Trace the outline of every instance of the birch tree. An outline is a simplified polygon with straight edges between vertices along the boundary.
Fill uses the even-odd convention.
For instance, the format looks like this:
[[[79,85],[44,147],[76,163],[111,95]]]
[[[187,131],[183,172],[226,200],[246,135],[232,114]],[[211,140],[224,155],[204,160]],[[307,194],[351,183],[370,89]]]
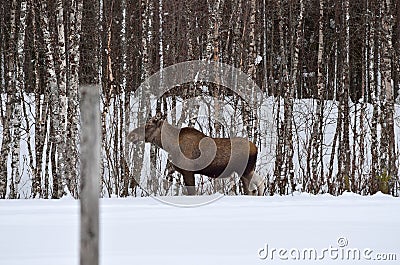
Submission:
[[[10,196],[12,198],[16,197],[14,179],[11,179],[8,183],[8,170],[7,166],[9,153],[10,151],[12,138],[11,129],[13,125],[10,121],[11,121],[14,110],[14,105],[16,102],[15,96],[16,84],[15,46],[16,34],[16,19],[17,1],[13,0],[10,7],[9,28],[9,36],[7,42],[8,43],[7,47],[9,51],[5,58],[6,63],[5,65],[6,79],[5,77],[6,93],[5,112],[3,115],[3,135],[1,153],[2,160],[1,165],[0,194],[2,198],[5,198],[7,194],[7,186],[9,182]],[[17,161],[12,163],[16,165]],[[13,171],[12,174],[17,173]]]
[[[8,127],[6,124],[7,120],[5,118],[5,111],[3,111],[3,98],[0,94],[0,103],[1,125],[2,125],[1,132],[3,137],[1,142],[0,151],[0,199],[4,199],[6,195],[7,187],[7,169],[5,166],[7,157],[8,156],[4,153],[8,151],[5,147],[5,141],[8,138],[3,136],[8,136]],[[6,80],[6,77],[4,73],[5,63],[6,38],[5,33],[5,27],[0,27],[0,88],[0,92],[3,93],[7,91],[4,85]],[[6,25],[5,20],[6,13],[5,2],[1,0],[0,5],[0,25]]]
[[[278,188],[279,194],[286,194],[288,186],[288,178],[285,160],[286,160],[285,153],[286,144],[289,144],[286,140],[287,135],[289,134],[287,125],[291,126],[291,122],[288,121],[289,117],[286,115],[290,114],[291,103],[289,99],[289,72],[287,60],[287,44],[285,40],[285,31],[284,33],[285,23],[283,13],[283,6],[282,1],[278,1],[277,5],[278,9],[278,17],[279,43],[280,47],[279,56],[280,65],[278,77],[279,82],[278,87],[278,102],[276,118],[277,135],[276,153],[274,175],[275,181]],[[284,99],[284,113],[283,122],[281,121],[280,114],[280,98],[282,95]],[[288,124],[284,124],[286,120]]]
[[[14,95],[15,99],[14,111],[12,116],[13,138],[14,139],[11,146],[12,160],[11,166],[12,170],[11,184],[14,183],[13,188],[10,187],[10,198],[18,198],[18,185],[20,181],[20,173],[19,169],[20,165],[20,152],[21,130],[21,114],[22,108],[21,103],[23,95],[24,85],[24,69],[23,69],[25,58],[25,48],[24,50],[25,42],[26,21],[27,13],[27,1],[22,1],[20,5],[19,29],[16,46],[17,47],[16,80],[16,89]]]
[[[376,176],[377,176],[379,169],[378,154],[378,135],[377,130],[379,110],[378,88],[377,75],[377,70],[378,66],[376,53],[378,44],[377,34],[375,30],[376,20],[376,8],[377,4],[374,0],[370,0],[370,3],[368,11],[371,12],[373,19],[369,19],[369,52],[368,50],[369,58],[369,85],[371,92],[371,99],[373,107],[373,113],[371,123],[371,166],[370,189],[370,193],[375,193],[378,188],[377,180]]]
[[[254,81],[256,78],[256,60],[257,56],[256,43],[256,13],[257,11],[256,0],[251,0],[249,10],[249,40],[247,52],[247,73]],[[247,132],[247,136],[250,138],[253,138],[253,129],[255,116],[254,113],[258,110],[254,109],[251,109],[247,102],[243,101],[243,122]],[[256,139],[252,139],[256,144]]]
[[[46,75],[45,86],[45,93],[49,95],[50,117],[50,131],[49,144],[48,148],[50,148],[51,174],[53,181],[53,191],[52,198],[59,198],[63,196],[64,190],[63,176],[60,173],[57,164],[57,151],[59,151],[59,145],[61,138],[59,134],[60,126],[60,111],[58,102],[59,98],[59,90],[57,84],[57,78],[55,70],[54,57],[54,49],[51,36],[49,20],[49,10],[46,1],[42,1],[40,5],[40,23],[43,35],[43,41],[45,48]],[[49,170],[49,166],[48,164],[47,170]]]
[[[313,181],[312,189],[314,193],[318,192],[321,187],[317,187],[322,184],[323,178],[323,171],[322,156],[320,156],[322,152],[323,134],[323,122],[324,94],[325,89],[324,70],[324,64],[323,60],[324,56],[324,9],[325,1],[321,0],[319,2],[318,42],[317,67],[317,98],[316,113],[314,117],[313,125],[313,129],[311,138],[312,144],[312,183]],[[318,172],[318,165],[322,169]]]
[[[60,137],[59,144],[59,150],[57,153],[57,164],[59,168],[60,176],[61,179],[66,179],[66,162],[65,155],[68,155],[67,147],[66,143],[67,139],[67,108],[68,104],[67,100],[66,81],[66,48],[64,22],[64,8],[62,0],[57,0],[56,5],[57,38],[57,43],[55,52],[56,56],[56,62],[55,67],[57,71],[58,84],[59,106],[59,127],[55,129],[55,133]]]
[[[126,72],[126,81],[127,79],[126,87],[127,93],[130,97],[140,84],[141,80],[141,71],[136,70],[141,68],[141,63],[142,61],[140,53],[141,49],[141,20],[140,11],[141,1],[128,1],[127,4],[126,22],[127,48],[126,60],[128,61]],[[131,151],[135,155],[135,158],[139,157],[143,150],[141,145],[130,146],[129,144],[125,145],[126,159],[129,166],[129,172],[125,177],[123,185],[123,196],[130,194],[135,195],[138,184],[135,178],[142,167],[142,160],[138,159],[132,159]],[[134,114],[135,109],[129,101],[130,108],[128,113],[130,117],[129,118],[130,125],[133,126],[132,122],[135,117]]]
[[[31,11],[33,35],[33,53],[35,59],[33,63],[33,79],[34,83],[35,105],[35,150],[36,166],[35,170],[36,174],[32,178],[31,197],[34,198],[38,197],[49,198],[49,180],[46,173],[43,175],[43,170],[46,166],[46,157],[45,140],[47,133],[47,126],[48,100],[49,96],[47,93],[43,93],[41,86],[41,64],[39,60],[40,56],[40,47],[39,37],[40,23],[37,23],[37,15],[40,11],[39,7],[40,3],[33,1]],[[43,189],[41,188],[43,183]]]
[[[350,84],[349,75],[349,63],[350,49],[349,45],[350,39],[350,28],[349,22],[350,18],[349,7],[349,0],[344,0],[343,5],[343,24],[344,34],[342,56],[343,65],[342,68],[340,90],[339,97],[339,101],[340,115],[338,118],[342,120],[341,137],[339,143],[339,156],[338,160],[339,166],[338,173],[339,177],[338,181],[339,189],[339,193],[343,192],[344,189],[349,187],[345,187],[345,182],[347,182],[349,178],[350,168],[350,146],[349,141],[350,125],[349,98],[349,88]]]
[[[300,9],[297,21],[296,34],[296,39],[294,47],[291,80],[292,86],[287,94],[287,97],[285,105],[285,123],[287,134],[285,146],[286,146],[286,160],[287,176],[288,174],[290,192],[293,192],[295,189],[295,179],[293,160],[294,151],[293,134],[293,128],[292,124],[293,118],[293,107],[295,91],[298,89],[298,85],[299,59],[300,48],[302,47],[303,34],[304,12],[304,1],[300,0]]]
[[[69,18],[68,50],[67,54],[68,62],[68,68],[67,75],[68,84],[67,99],[68,105],[67,110],[68,120],[66,145],[68,149],[65,165],[66,177],[67,186],[74,197],[77,197],[78,185],[78,176],[79,178],[78,170],[79,166],[78,161],[79,155],[78,146],[79,136],[78,132],[79,116],[79,81],[80,59],[80,48],[81,36],[82,18],[83,0],[72,0],[70,5],[68,14]]]
[[[391,0],[387,0],[380,3],[382,12],[381,20],[382,30],[382,45],[380,58],[381,58],[382,87],[381,94],[382,103],[381,122],[381,136],[380,140],[381,148],[380,161],[381,173],[381,182],[387,182],[385,183],[381,183],[381,191],[387,193],[389,192],[389,185],[392,180],[391,178],[397,174],[397,171],[395,163],[396,158],[395,153],[395,146],[394,123],[393,115],[394,111],[394,86],[392,74],[392,60],[393,56],[392,31],[393,24],[392,5]]]

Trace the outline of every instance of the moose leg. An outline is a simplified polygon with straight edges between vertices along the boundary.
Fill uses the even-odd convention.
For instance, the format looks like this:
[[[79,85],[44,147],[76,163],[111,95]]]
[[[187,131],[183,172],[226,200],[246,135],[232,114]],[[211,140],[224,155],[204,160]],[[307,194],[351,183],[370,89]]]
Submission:
[[[249,190],[252,196],[253,195],[263,196],[265,191],[265,179],[256,173],[254,172],[251,179],[249,186]]]
[[[195,183],[194,173],[190,172],[184,172],[183,175],[184,183],[186,187],[188,195],[194,195],[196,194]]]
[[[250,193],[249,190],[249,186],[252,176],[252,174],[246,174],[248,175],[244,175],[240,178],[242,182],[244,194],[247,195],[251,194]]]

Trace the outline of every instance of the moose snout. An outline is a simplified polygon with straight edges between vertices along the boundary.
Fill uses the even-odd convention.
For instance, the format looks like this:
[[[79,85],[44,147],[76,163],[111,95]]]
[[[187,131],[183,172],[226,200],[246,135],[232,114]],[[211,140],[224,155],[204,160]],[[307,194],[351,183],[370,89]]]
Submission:
[[[144,141],[145,139],[145,129],[142,125],[142,127],[139,127],[130,132],[127,136],[127,140],[133,143],[138,143],[136,142]]]
[[[139,136],[136,132],[133,132],[129,133],[127,137],[128,141],[129,141],[133,143],[137,143],[139,140]]]

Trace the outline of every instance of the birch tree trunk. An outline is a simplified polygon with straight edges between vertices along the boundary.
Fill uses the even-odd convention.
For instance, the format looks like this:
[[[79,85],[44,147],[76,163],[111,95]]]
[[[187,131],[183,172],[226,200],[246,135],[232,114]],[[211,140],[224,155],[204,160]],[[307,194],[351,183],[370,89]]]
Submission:
[[[203,57],[209,61],[219,62],[221,58],[220,57],[221,50],[220,43],[220,30],[222,18],[222,11],[224,7],[224,0],[207,0],[208,14],[208,21],[207,38],[206,51]],[[220,137],[221,131],[221,126],[220,121],[222,117],[221,112],[221,107],[219,103],[222,99],[221,91],[219,86],[215,84],[208,84],[209,88],[212,92],[214,100],[214,119],[213,128],[210,128],[210,133],[216,137]],[[216,80],[218,80],[219,76],[216,76]],[[191,117],[188,118],[191,119]]]
[[[2,68],[4,67],[4,63],[5,43],[5,26],[1,27],[0,28],[0,67]],[[1,1],[0,4],[0,23],[1,25],[5,25],[5,5],[4,1]],[[0,74],[0,91],[3,92],[4,90],[4,71],[1,71]],[[1,97],[0,98],[0,103],[1,105],[3,101]],[[2,114],[2,108],[0,108],[0,114]]]
[[[342,69],[341,92],[339,96],[340,98],[341,117],[343,127],[341,131],[342,135],[339,147],[339,164],[341,164],[339,172],[339,193],[343,192],[344,189],[350,189],[344,184],[349,182],[350,164],[350,145],[349,143],[350,125],[349,98],[349,88],[350,84],[349,75],[349,60],[350,52],[349,48],[350,36],[350,28],[349,22],[350,18],[349,7],[349,0],[344,0],[343,6],[344,12],[344,20],[343,22],[345,34],[344,39],[344,48],[342,51],[343,65]]]
[[[80,47],[81,36],[82,14],[83,4],[82,0],[72,0],[69,12],[69,24],[68,55],[68,85],[67,98],[68,106],[67,110],[68,120],[66,146],[68,146],[68,153],[67,153],[65,169],[66,175],[66,182],[69,190],[76,199],[79,196],[78,191],[78,180],[79,172],[78,174],[79,166],[78,162],[79,154],[78,150],[79,136],[78,132],[79,116],[79,87]]]
[[[141,55],[139,60],[141,71],[139,81],[140,82],[144,81],[149,75],[150,71],[149,63],[148,42],[148,28],[147,26],[149,22],[148,19],[148,0],[142,0],[137,3],[140,13],[140,20],[137,21],[141,39],[138,43],[138,52],[139,50]],[[131,153],[133,162],[131,167],[132,177],[130,186],[132,190],[134,196],[137,196],[136,191],[137,187],[141,180],[141,173],[143,166],[144,155],[144,150],[141,145],[139,146],[133,146],[133,149]],[[145,97],[141,96],[139,104],[137,111],[137,115],[136,119],[139,124],[143,124],[146,119],[145,115],[149,102]],[[131,25],[132,28],[136,25]]]
[[[35,145],[36,175],[33,176],[31,191],[31,197],[34,198],[38,197],[49,198],[49,183],[48,178],[42,178],[44,168],[46,168],[46,158],[45,140],[47,133],[46,123],[48,119],[47,114],[49,111],[48,101],[49,96],[47,93],[43,93],[41,86],[41,75],[39,58],[40,56],[40,50],[39,33],[38,26],[40,29],[40,23],[37,23],[37,13],[40,13],[39,2],[33,1],[31,10],[33,34],[33,52],[36,59],[33,66],[34,75],[35,111]],[[44,187],[41,186],[44,179]]]
[[[217,16],[216,11],[219,6],[219,0],[207,0],[208,16],[207,32],[207,36],[206,49],[204,54],[203,55],[203,59],[209,61],[214,60],[214,56],[217,56],[217,54],[214,54],[215,49],[214,44],[215,46],[214,37],[214,27],[216,26],[217,20]]]
[[[3,137],[2,139],[2,143],[0,147],[0,199],[4,199],[6,194],[7,180],[7,171],[6,167],[4,167],[7,155],[5,157],[3,151],[5,151],[4,144],[4,137],[7,133],[8,128],[5,128],[5,114],[3,110],[3,99],[0,95],[0,115],[2,127],[1,129],[1,133]],[[0,27],[0,67],[5,69],[5,59],[4,61],[5,55],[6,46],[5,44],[6,40],[5,33],[5,27]],[[1,0],[0,5],[0,24],[5,26],[5,2]],[[0,70],[0,90],[2,94],[6,90],[3,84],[5,84],[5,79],[4,73]]]
[[[342,167],[342,159],[340,155],[342,143],[342,127],[343,121],[342,116],[343,110],[341,101],[343,92],[343,84],[341,81],[341,69],[342,65],[341,54],[343,43],[341,36],[340,27],[339,25],[342,25],[340,17],[342,13],[342,9],[341,5],[337,5],[335,9],[335,18],[334,23],[335,27],[334,56],[334,84],[334,94],[333,92],[334,99],[338,101],[338,108],[337,121],[336,126],[335,133],[332,145],[332,152],[330,156],[329,168],[327,181],[329,193],[336,195],[340,194],[342,179],[341,175]],[[337,171],[336,176],[337,177],[333,178],[333,173],[335,161],[337,161]]]
[[[324,54],[324,0],[320,0],[319,3],[318,44],[317,67],[317,100],[316,113],[314,117],[313,125],[312,138],[312,172],[313,192],[318,194],[320,187],[317,185],[321,185],[323,180],[323,170],[322,157],[320,157],[321,150],[323,141],[323,123],[324,93],[325,89],[324,70],[324,60],[323,62]],[[322,168],[318,171],[318,167]]]
[[[138,87],[141,81],[141,72],[136,70],[141,68],[141,56],[140,52],[141,48],[141,33],[140,29],[141,21],[141,16],[138,17],[137,10],[141,10],[141,1],[128,1],[127,4],[127,55],[127,61],[132,62],[127,64],[127,89],[130,98],[132,93]],[[133,145],[125,145],[126,151],[126,157],[129,168],[129,174],[124,184],[124,188],[127,194],[136,195],[136,192],[138,185],[135,178],[135,170],[138,171],[142,168],[141,160],[136,159],[138,156],[137,154],[142,154],[144,150],[141,150],[142,145]],[[133,126],[132,121],[134,120],[131,116],[135,109],[133,106],[128,113],[130,117],[129,122],[131,126]],[[136,154],[133,160],[131,153]]]
[[[183,121],[187,118],[188,119],[189,127],[194,127],[196,123],[198,115],[199,109],[199,104],[193,104],[193,101],[188,101],[190,102],[184,101],[184,107],[182,111],[181,116],[178,123],[178,126],[181,126]],[[189,60],[200,59],[196,57],[194,49],[197,43],[195,32],[196,32],[196,22],[191,19],[187,19],[188,49],[188,56],[187,54]],[[187,97],[192,98],[196,97],[196,86],[199,84],[189,84],[188,87]],[[197,14],[193,11],[195,8],[195,3],[189,3],[186,10],[188,18]],[[173,108],[173,120],[176,116],[176,100],[175,96],[174,96],[171,108]],[[218,39],[214,40],[214,45],[218,45]]]
[[[5,114],[3,116],[3,123],[2,121],[3,129],[3,137],[2,141],[0,167],[1,167],[0,174],[0,194],[1,198],[6,198],[7,194],[8,176],[9,172],[7,166],[8,160],[11,144],[12,138],[11,131],[12,125],[11,121],[14,107],[13,100],[14,102],[15,97],[13,96],[16,90],[16,77],[15,54],[15,45],[16,23],[16,17],[17,1],[13,0],[11,3],[9,26],[8,30],[10,33],[7,41],[8,47],[9,52],[5,55],[5,70],[6,76],[5,80],[6,90]],[[11,194],[14,190],[14,184],[11,178],[10,184],[11,192],[10,190],[10,197],[14,197]]]
[[[378,65],[376,56],[378,43],[377,34],[375,30],[376,24],[377,26],[375,15],[376,17],[376,8],[377,2],[374,0],[370,0],[370,8],[369,13],[371,11],[373,19],[371,17],[369,20],[369,49],[368,53],[369,57],[369,86],[371,93],[371,99],[373,107],[373,113],[371,123],[371,172],[369,190],[370,194],[375,194],[378,190],[377,176],[379,172],[379,163],[378,158],[379,154],[378,145],[378,134],[377,130],[379,110],[379,101],[378,94],[379,96],[377,77],[377,71]]]
[[[250,3],[250,9],[249,30],[249,39],[247,59],[247,67],[248,65],[247,73],[254,81],[256,78],[256,67],[255,63],[257,55],[256,46],[256,38],[255,34],[256,24],[256,15],[257,9],[256,4],[256,0],[251,0]]]
[[[389,193],[389,185],[393,177],[397,175],[395,149],[394,118],[393,120],[394,110],[394,84],[392,76],[392,59],[394,54],[393,50],[392,37],[393,17],[391,9],[392,7],[391,0],[387,0],[380,3],[382,7],[382,39],[381,62],[382,84],[382,88],[381,93],[383,94],[382,111],[382,121],[381,126],[382,128],[380,145],[381,143],[381,177],[383,182],[381,186],[381,191],[385,193]]]
[[[59,90],[57,86],[57,78],[55,70],[54,57],[54,51],[52,43],[48,13],[49,12],[46,1],[42,1],[40,8],[40,21],[43,34],[43,40],[45,47],[46,74],[47,74],[45,82],[46,92],[49,96],[50,104],[50,131],[49,144],[48,148],[51,148],[51,166],[53,182],[53,191],[52,198],[61,198],[64,193],[63,177],[60,173],[56,160],[59,145],[61,138],[58,134],[60,127],[60,118],[59,113],[60,110],[58,102],[59,98]]]
[[[365,11],[363,19],[364,28],[363,26],[364,41],[362,51],[362,85],[361,100],[362,98],[360,113],[360,120],[359,147],[359,152],[358,163],[358,168],[354,169],[358,172],[358,179],[360,191],[364,193],[366,192],[367,182],[364,178],[365,174],[365,163],[367,155],[365,146],[367,133],[367,124],[368,120],[366,115],[367,107],[368,107],[367,103],[369,99],[369,77],[368,73],[369,65],[369,25],[369,17],[370,16],[366,15],[368,8],[369,1],[366,1],[363,6]]]
[[[250,0],[249,23],[249,41],[247,53],[247,63],[246,67],[248,76],[250,76],[255,82],[256,78],[256,60],[257,56],[256,43],[256,15],[257,9],[256,4],[256,0]],[[244,104],[243,109],[243,122],[246,129],[247,135],[251,140],[257,144],[257,140],[258,139],[254,138],[253,129],[255,116],[254,114],[257,110],[257,106],[251,109],[247,102],[243,101]]]
[[[274,174],[275,180],[280,195],[286,194],[287,190],[288,179],[286,165],[286,157],[285,150],[287,142],[286,143],[286,138],[288,131],[287,125],[291,125],[291,121],[287,121],[289,117],[286,115],[290,114],[290,102],[288,101],[289,83],[289,76],[287,60],[287,48],[284,36],[285,36],[284,30],[285,24],[283,13],[283,6],[282,1],[278,1],[277,5],[278,9],[279,30],[280,60],[279,73],[278,78],[279,82],[278,95],[278,102],[276,119],[277,123],[277,135],[276,154]],[[280,119],[280,101],[283,94],[284,100],[284,112],[283,123]],[[286,120],[289,124],[285,124]]]
[[[288,94],[286,115],[285,118],[285,122],[288,133],[288,136],[286,140],[286,157],[287,155],[286,161],[287,165],[286,166],[288,170],[289,186],[291,194],[295,190],[294,171],[293,158],[294,150],[292,121],[293,119],[293,104],[295,91],[298,90],[298,85],[297,78],[298,80],[299,57],[300,47],[302,46],[303,34],[304,7],[304,0],[300,0],[300,9],[297,21],[296,38],[293,57],[292,76],[292,86]]]
[[[234,11],[236,14],[236,16],[233,27],[233,34],[234,32],[232,47],[233,64],[236,68],[241,69],[242,67],[242,59],[241,59],[243,51],[243,43],[241,42],[242,32],[242,24],[241,19],[243,10],[242,1],[243,0],[238,0],[234,5]]]
[[[24,49],[27,11],[27,2],[22,0],[20,7],[19,29],[16,46],[17,48],[17,60],[16,67],[17,71],[16,82],[16,89],[14,95],[14,110],[11,123],[13,128],[13,139],[11,147],[12,159],[11,168],[12,166],[12,175],[11,184],[14,183],[13,190],[10,186],[10,198],[18,198],[18,185],[20,181],[20,173],[19,169],[20,165],[20,159],[19,161],[20,153],[21,129],[21,112],[22,110],[21,103],[23,95],[24,85],[24,71],[25,53]]]
[[[55,132],[60,138],[59,142],[59,146],[57,154],[57,164],[59,168],[59,176],[64,182],[66,178],[66,156],[68,156],[68,152],[66,143],[67,139],[67,107],[68,105],[66,93],[66,54],[65,41],[64,18],[64,9],[62,0],[57,0],[56,5],[57,38],[57,53],[56,69],[58,72],[58,90],[59,100],[59,124],[58,128],[55,128]]]

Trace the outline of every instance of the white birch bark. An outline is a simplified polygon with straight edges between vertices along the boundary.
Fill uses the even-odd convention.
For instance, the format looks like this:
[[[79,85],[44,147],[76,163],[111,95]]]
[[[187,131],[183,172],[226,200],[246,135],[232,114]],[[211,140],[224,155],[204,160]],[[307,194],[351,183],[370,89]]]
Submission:
[[[26,19],[27,15],[27,2],[22,0],[20,7],[20,15],[19,30],[17,38],[17,62],[16,67],[17,71],[16,84],[16,89],[14,95],[14,109],[11,122],[13,130],[13,140],[11,146],[12,161],[11,165],[12,169],[12,178],[11,183],[14,182],[13,190],[11,190],[10,197],[13,198],[18,198],[18,185],[20,181],[19,170],[19,164],[21,133],[21,102],[23,93],[24,85],[24,69],[23,69],[25,58],[24,44],[25,44]]]
[[[42,188],[42,181],[43,169],[46,168],[46,162],[45,157],[46,151],[45,146],[46,130],[48,107],[48,100],[49,96],[47,92],[42,96],[39,65],[38,59],[36,59],[33,66],[34,70],[35,88],[34,86],[35,100],[35,154],[35,174],[33,177],[31,191],[31,197],[34,198],[38,197],[49,198],[49,182],[47,178],[44,182],[45,185]],[[39,35],[37,23],[32,23],[33,35],[33,51],[36,58],[40,58],[39,51]],[[37,14],[39,3],[32,3],[31,14],[32,21],[36,21]]]
[[[49,101],[51,110],[50,117],[50,131],[49,142],[52,149],[51,156],[52,154],[51,164],[53,183],[53,198],[60,198],[63,194],[63,181],[56,163],[56,153],[61,137],[56,133],[60,125],[59,114],[59,106],[58,102],[59,98],[59,91],[57,85],[57,78],[55,70],[53,45],[51,40],[50,27],[47,6],[47,1],[42,1],[40,5],[40,21],[43,34],[43,39],[45,47],[46,76],[45,87],[46,93],[50,95]]]
[[[294,177],[294,173],[293,156],[294,152],[293,139],[292,125],[293,113],[293,103],[295,90],[299,89],[297,80],[298,74],[299,54],[300,48],[302,44],[303,35],[304,9],[304,4],[303,0],[300,0],[300,10],[299,15],[297,20],[298,22],[296,30],[296,38],[293,57],[292,83],[292,86],[288,94],[288,98],[286,114],[286,122],[285,120],[287,130],[286,145],[287,152],[286,153],[287,158],[286,159],[288,176],[289,180],[289,184],[290,192],[293,192],[295,188]]]
[[[149,13],[148,0],[141,0],[140,4],[141,16],[141,55],[142,62],[141,81],[143,82],[149,75],[150,70],[149,67],[149,57],[148,50],[149,41],[148,34],[149,28],[148,28],[149,18]],[[131,180],[131,186],[134,190],[135,193],[137,185],[141,182],[141,171],[143,167],[144,154],[144,150],[142,145],[138,146],[133,146],[133,166],[131,167],[131,171],[134,179]],[[147,108],[149,105],[149,101],[146,96],[141,95],[141,100],[140,100],[137,112],[137,117],[138,125],[143,125],[146,119],[145,115]],[[148,93],[145,88],[143,93]],[[137,194],[133,194],[136,196]]]
[[[68,129],[69,131],[66,144],[69,148],[67,162],[65,166],[66,178],[67,186],[74,197],[78,197],[78,175],[79,177],[78,168],[78,162],[79,154],[78,149],[79,137],[78,133],[79,115],[79,73],[80,53],[79,53],[81,34],[82,12],[83,4],[82,0],[73,0],[71,3],[71,9],[69,14],[70,18],[69,41],[68,55],[69,59],[69,75],[68,108]]]
[[[257,58],[256,43],[255,29],[256,23],[256,0],[251,0],[250,3],[249,34],[249,45],[247,57],[247,73],[254,81],[256,78],[256,56]],[[244,125],[246,129],[247,135],[249,138],[253,138],[253,128],[254,124],[255,114],[258,108],[255,106],[251,109],[247,102],[243,102],[244,106],[243,107],[243,119]],[[254,143],[258,139],[253,139]]]
[[[322,148],[323,134],[322,130],[323,122],[323,104],[324,100],[323,95],[324,87],[323,66],[324,44],[324,0],[319,0],[319,39],[318,44],[317,67],[317,101],[316,112],[313,123],[312,140],[312,177],[314,185],[314,192],[319,192],[318,188],[316,187],[317,183],[321,183],[322,174],[323,170],[322,158],[320,156],[320,149]],[[321,172],[318,172],[318,166],[322,167],[321,168]]]
[[[58,75],[59,107],[59,127],[55,129],[57,134],[60,138],[59,144],[58,157],[59,175],[62,180],[64,180],[66,176],[65,168],[66,160],[66,156],[68,156],[68,148],[66,148],[67,130],[67,105],[68,105],[66,93],[66,53],[65,40],[64,17],[64,9],[62,0],[57,0],[56,4],[57,38],[58,43],[57,44],[57,70],[59,71]]]
[[[340,112],[341,114],[339,118],[342,119],[342,128],[341,132],[342,134],[339,140],[339,162],[339,193],[343,192],[346,187],[345,186],[350,174],[350,147],[349,138],[350,132],[349,101],[350,71],[349,67],[350,55],[350,25],[349,0],[344,0],[344,29],[345,33],[344,40],[344,47],[342,51],[343,64],[341,78],[342,76],[341,85],[341,92],[339,96],[340,104]]]
[[[248,66],[247,73],[254,81],[256,77],[256,67],[255,63],[257,55],[256,46],[255,28],[256,24],[256,0],[251,0],[250,3],[250,10],[249,31],[250,29],[249,35],[249,39],[248,62]]]
[[[283,5],[282,1],[277,1],[278,15],[279,40],[280,48],[280,59],[278,98],[278,102],[276,118],[277,130],[276,154],[274,174],[275,180],[275,185],[278,190],[279,194],[286,194],[288,181],[286,162],[286,151],[287,142],[286,137],[289,129],[286,125],[290,125],[290,122],[286,123],[288,117],[290,105],[288,92],[290,91],[289,84],[289,76],[287,58],[287,46],[285,42],[284,29],[285,23],[282,10],[283,10]],[[284,99],[284,106],[283,121],[281,120],[280,105],[282,95]]]
[[[1,198],[5,198],[7,195],[7,185],[10,184],[10,192],[8,192],[8,197],[14,198],[15,196],[14,180],[12,178],[8,181],[9,173],[13,174],[13,168],[10,173],[7,167],[10,150],[12,142],[12,129],[13,125],[11,121],[13,115],[14,103],[15,99],[14,95],[16,88],[16,79],[17,71],[15,63],[15,50],[16,18],[17,1],[13,0],[11,4],[10,17],[9,26],[10,24],[10,33],[8,41],[8,45],[9,51],[5,58],[6,70],[6,92],[5,115],[3,118],[3,137],[2,141],[0,167],[1,167],[0,176],[0,192]]]
[[[11,120],[13,112],[13,105],[14,98],[13,94],[15,93],[16,85],[16,77],[15,54],[14,47],[15,43],[16,25],[16,15],[17,1],[13,0],[11,5],[9,26],[10,24],[10,33],[8,41],[8,46],[9,50],[8,54],[5,54],[5,64],[7,64],[5,81],[6,85],[6,102],[5,115],[3,119],[3,136],[1,149],[0,168],[1,166],[0,175],[0,194],[1,198],[6,198],[7,194],[7,186],[9,182],[8,179],[9,171],[7,167],[8,158],[12,141],[11,131],[12,125]],[[10,181],[10,188],[11,192],[9,194],[10,197],[14,197],[14,182],[12,178]]]
[[[267,51],[267,42],[268,38],[267,35],[268,31],[267,16],[266,12],[267,14],[266,8],[267,10],[266,0],[263,0],[263,69],[264,73],[263,82],[263,92],[264,90],[267,94],[268,96],[268,79],[267,75],[268,69],[267,62],[268,58]]]
[[[394,55],[393,49],[392,38],[393,16],[391,10],[392,5],[391,0],[386,0],[381,2],[382,7],[382,55],[381,59],[382,85],[382,93],[384,93],[383,112],[382,126],[385,130],[380,133],[386,138],[384,142],[380,143],[384,145],[384,151],[381,155],[381,167],[383,171],[382,174],[386,174],[388,176],[393,176],[397,175],[397,171],[395,169],[395,149],[394,126],[394,122],[393,118],[394,112],[394,84],[392,74],[392,59]]]
[[[371,123],[371,174],[369,188],[370,186],[370,193],[375,193],[377,190],[377,176],[379,169],[379,165],[378,158],[379,154],[378,147],[378,136],[377,129],[379,110],[379,102],[377,86],[376,73],[376,60],[375,51],[377,47],[375,47],[375,43],[376,35],[375,25],[373,16],[371,16],[368,21],[369,33],[368,39],[369,43],[368,57],[369,61],[368,69],[369,79],[369,87],[373,109],[373,113]],[[374,10],[376,2],[374,0],[370,0],[368,7],[367,12],[373,15],[375,14]]]

